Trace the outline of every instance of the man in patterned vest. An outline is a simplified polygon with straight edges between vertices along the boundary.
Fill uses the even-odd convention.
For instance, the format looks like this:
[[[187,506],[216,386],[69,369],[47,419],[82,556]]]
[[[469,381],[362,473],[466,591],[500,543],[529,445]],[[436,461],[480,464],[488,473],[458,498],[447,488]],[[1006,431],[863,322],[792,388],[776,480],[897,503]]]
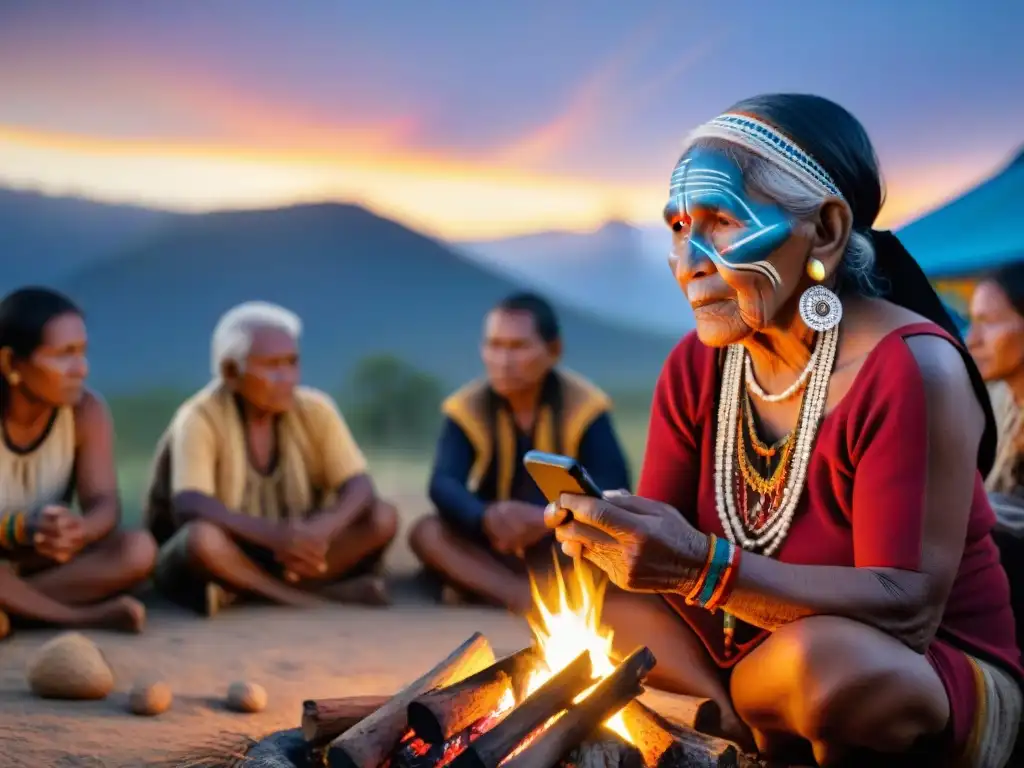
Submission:
[[[428,493],[438,513],[420,520],[409,535],[411,548],[428,569],[443,579],[442,597],[446,602],[466,593],[522,614],[533,605],[527,571],[540,575],[553,564],[553,541],[543,523],[544,498],[522,465],[523,455],[532,448],[577,457],[600,486],[607,489],[629,488],[629,471],[610,418],[611,401],[606,394],[581,377],[558,367],[562,349],[558,319],[549,303],[534,294],[516,294],[499,303],[486,317],[482,350],[486,378],[469,383],[450,396],[443,404],[444,419]]]

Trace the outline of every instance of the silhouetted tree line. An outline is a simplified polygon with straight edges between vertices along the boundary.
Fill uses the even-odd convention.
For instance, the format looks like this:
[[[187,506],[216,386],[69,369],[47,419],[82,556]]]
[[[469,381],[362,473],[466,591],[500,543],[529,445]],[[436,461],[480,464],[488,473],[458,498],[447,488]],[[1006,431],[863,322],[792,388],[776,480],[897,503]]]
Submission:
[[[353,372],[340,398],[347,421],[360,444],[370,448],[386,448],[409,449],[422,448],[433,442],[440,424],[440,407],[447,390],[440,380],[393,356],[378,355],[363,359]]]

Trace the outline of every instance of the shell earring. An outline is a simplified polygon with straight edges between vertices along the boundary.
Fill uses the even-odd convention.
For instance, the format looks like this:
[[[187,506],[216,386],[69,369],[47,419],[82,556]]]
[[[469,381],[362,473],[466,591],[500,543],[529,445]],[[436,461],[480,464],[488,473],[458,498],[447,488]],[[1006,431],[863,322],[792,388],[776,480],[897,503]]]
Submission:
[[[841,300],[838,295],[823,285],[818,284],[810,287],[801,295],[799,302],[799,312],[805,324],[812,330],[819,332],[824,332],[836,327],[841,321],[843,312]],[[820,260],[812,258],[807,263],[807,273],[809,277],[819,283],[826,277],[824,264]]]

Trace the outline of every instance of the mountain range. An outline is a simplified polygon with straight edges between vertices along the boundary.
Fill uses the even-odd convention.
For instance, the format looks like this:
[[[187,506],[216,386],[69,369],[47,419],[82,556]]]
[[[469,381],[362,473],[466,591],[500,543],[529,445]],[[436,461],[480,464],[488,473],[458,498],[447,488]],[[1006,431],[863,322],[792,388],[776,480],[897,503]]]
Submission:
[[[611,388],[650,387],[668,350],[680,335],[623,324],[616,313],[584,308],[550,282],[544,285],[437,241],[353,205],[322,204],[263,210],[180,214],[9,191],[0,194],[0,289],[41,282],[65,291],[84,307],[90,332],[92,382],[104,392],[198,387],[209,378],[209,335],[220,313],[236,303],[251,299],[274,301],[296,310],[304,319],[303,357],[304,378],[315,385],[336,390],[364,356],[394,354],[452,386],[480,372],[478,347],[482,317],[498,299],[524,286],[540,288],[555,302],[563,321],[567,364]]]
[[[133,206],[103,204],[72,197],[50,197],[39,194],[0,188],[0,292],[5,293],[15,287],[35,282],[47,282],[103,260],[134,243],[142,240],[178,218],[177,214]]]

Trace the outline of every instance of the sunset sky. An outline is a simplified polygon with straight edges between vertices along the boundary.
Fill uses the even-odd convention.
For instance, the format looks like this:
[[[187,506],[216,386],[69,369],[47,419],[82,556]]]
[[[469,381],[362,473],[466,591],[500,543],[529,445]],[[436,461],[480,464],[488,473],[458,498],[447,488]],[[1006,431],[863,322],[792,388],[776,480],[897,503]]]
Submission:
[[[768,91],[811,91],[838,100],[864,121],[880,153],[891,196],[881,224],[900,224],[990,174],[1024,142],[1024,4],[1018,0],[732,0],[724,4],[661,0],[634,3],[567,0],[379,2],[255,0],[56,0],[46,3],[0,2],[0,185],[189,210],[276,205],[313,200],[352,200],[425,231],[451,238],[500,236],[550,228],[586,229],[614,217],[646,224],[657,220],[680,141],[687,131],[742,97]]]

